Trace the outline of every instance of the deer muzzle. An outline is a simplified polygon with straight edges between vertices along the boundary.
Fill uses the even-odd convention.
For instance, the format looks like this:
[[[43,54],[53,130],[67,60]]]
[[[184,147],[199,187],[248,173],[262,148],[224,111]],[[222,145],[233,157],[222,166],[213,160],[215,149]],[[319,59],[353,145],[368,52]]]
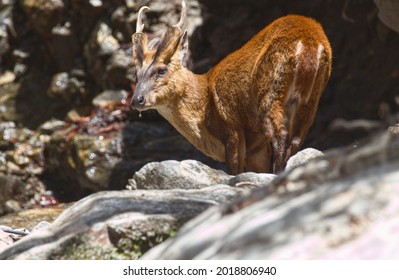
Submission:
[[[141,83],[138,83],[137,87],[136,88],[130,105],[133,109],[142,110],[143,110],[146,103],[146,98],[144,94],[145,91]]]

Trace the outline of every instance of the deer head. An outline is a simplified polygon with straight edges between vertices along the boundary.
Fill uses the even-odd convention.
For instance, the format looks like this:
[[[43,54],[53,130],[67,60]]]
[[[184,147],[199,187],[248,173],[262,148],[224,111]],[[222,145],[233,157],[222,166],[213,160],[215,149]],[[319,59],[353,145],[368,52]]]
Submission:
[[[142,22],[142,16],[144,11],[150,9],[145,6],[139,10],[136,28],[136,33],[132,35],[133,51],[133,60],[136,66],[137,80],[137,84],[131,105],[134,109],[143,110],[159,107],[166,104],[166,101],[170,102],[173,97],[178,98],[176,89],[180,86],[179,79],[181,71],[186,67],[184,60],[188,47],[187,31],[183,29],[187,14],[186,8],[186,4],[183,0],[180,20],[177,24],[172,26],[167,29],[162,39],[156,38],[147,43],[147,35],[143,33],[144,24]]]

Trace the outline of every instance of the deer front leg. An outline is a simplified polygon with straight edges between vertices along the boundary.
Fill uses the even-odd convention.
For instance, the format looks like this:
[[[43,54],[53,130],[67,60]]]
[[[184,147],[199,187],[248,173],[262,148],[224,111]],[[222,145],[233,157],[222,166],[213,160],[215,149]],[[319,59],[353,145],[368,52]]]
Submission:
[[[227,170],[229,174],[235,175],[244,172],[245,162],[245,156],[246,152],[245,145],[245,135],[242,130],[238,130],[230,129],[227,134],[226,142],[225,146],[226,160]]]

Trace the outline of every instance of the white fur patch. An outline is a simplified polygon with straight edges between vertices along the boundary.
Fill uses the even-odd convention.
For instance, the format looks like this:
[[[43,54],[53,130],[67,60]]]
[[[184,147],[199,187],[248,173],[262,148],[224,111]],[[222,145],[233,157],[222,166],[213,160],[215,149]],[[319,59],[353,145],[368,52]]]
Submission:
[[[295,67],[293,82],[291,86],[292,88],[293,86],[293,91],[295,91],[295,87],[297,80],[298,70],[299,62],[299,58],[303,48],[303,45],[301,41],[298,41],[296,48],[295,59],[296,62]]]
[[[299,101],[301,95],[297,92],[296,87],[297,82],[298,70],[300,59],[301,52],[303,51],[303,45],[302,41],[298,41],[297,45],[296,46],[295,59],[295,63],[294,76],[288,92],[288,99],[286,100],[295,101],[293,100]]]
[[[321,44],[319,44],[317,52],[317,56],[316,69],[313,79],[312,84],[310,89],[312,93],[313,89],[318,72],[320,63],[320,59],[323,51],[324,50],[324,46]]]
[[[298,58],[300,54],[302,51],[303,45],[301,41],[298,41],[296,48],[296,54],[295,52],[296,60],[297,62],[298,60]]]
[[[317,65],[317,69],[319,66],[319,64],[322,53],[324,49],[324,46],[321,44],[320,43],[318,47],[317,60],[318,58]]]

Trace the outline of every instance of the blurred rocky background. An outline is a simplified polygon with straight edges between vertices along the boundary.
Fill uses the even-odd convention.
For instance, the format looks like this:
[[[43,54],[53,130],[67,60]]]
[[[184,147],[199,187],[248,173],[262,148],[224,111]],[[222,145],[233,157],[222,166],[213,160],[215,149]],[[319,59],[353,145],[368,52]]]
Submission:
[[[0,216],[25,209],[55,206],[62,202],[73,201],[97,191],[124,189],[129,178],[146,163],[171,159],[195,159],[214,167],[223,169],[223,165],[214,162],[197,151],[165,121],[154,112],[144,112],[141,118],[127,106],[136,81],[131,56],[131,36],[134,32],[138,9],[146,4],[152,9],[145,15],[145,31],[152,36],[160,36],[167,25],[176,23],[180,15],[180,0],[0,0]],[[333,48],[333,66],[332,75],[321,101],[316,119],[304,146],[325,150],[348,145],[355,146],[365,137],[389,124],[399,109],[399,51],[398,4],[393,0],[292,1],[240,0],[186,0],[188,5],[188,29],[190,37],[191,63],[193,71],[200,73],[206,71],[225,56],[242,45],[263,27],[278,17],[292,12],[316,18],[323,26]]]

